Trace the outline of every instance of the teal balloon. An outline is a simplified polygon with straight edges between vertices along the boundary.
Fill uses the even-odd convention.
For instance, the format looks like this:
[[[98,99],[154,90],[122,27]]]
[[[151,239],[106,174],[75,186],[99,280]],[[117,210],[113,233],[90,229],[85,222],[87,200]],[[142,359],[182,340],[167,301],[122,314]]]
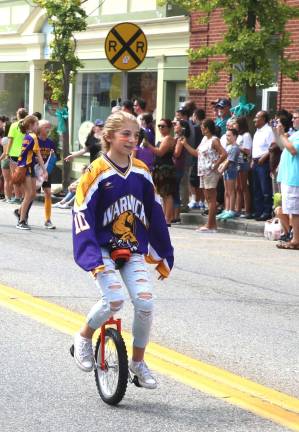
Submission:
[[[241,96],[239,100],[239,104],[234,107],[230,109],[230,111],[234,116],[239,117],[248,115],[255,107],[255,104],[249,103],[248,104],[246,96]]]
[[[68,118],[68,108],[66,107],[62,107],[64,108],[59,108],[57,109],[55,114],[58,120],[57,131],[60,134],[62,134],[66,132],[66,121]]]

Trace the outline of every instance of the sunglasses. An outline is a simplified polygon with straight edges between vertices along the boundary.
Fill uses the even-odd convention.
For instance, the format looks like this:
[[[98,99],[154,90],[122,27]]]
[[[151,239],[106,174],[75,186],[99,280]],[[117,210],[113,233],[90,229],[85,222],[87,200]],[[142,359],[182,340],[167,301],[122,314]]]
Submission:
[[[167,126],[165,125],[160,124],[159,123],[158,128],[164,129],[162,128],[167,128]]]

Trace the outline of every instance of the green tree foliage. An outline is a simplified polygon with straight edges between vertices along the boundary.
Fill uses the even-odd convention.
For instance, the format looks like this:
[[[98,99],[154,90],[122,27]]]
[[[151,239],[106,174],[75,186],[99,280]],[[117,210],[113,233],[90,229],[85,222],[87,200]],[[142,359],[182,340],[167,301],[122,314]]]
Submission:
[[[188,84],[189,88],[205,89],[219,81],[221,71],[225,72],[232,78],[228,85],[228,91],[231,97],[246,95],[249,100],[254,100],[256,88],[267,88],[274,84],[277,79],[276,73],[273,67],[273,62],[278,63],[279,72],[293,80],[298,80],[299,61],[290,60],[285,54],[285,49],[290,46],[291,42],[290,34],[285,29],[288,19],[299,18],[299,8],[288,5],[284,0],[171,0],[167,3],[179,5],[189,12],[202,11],[202,22],[208,22],[216,9],[221,9],[226,28],[222,40],[210,46],[205,46],[189,50],[189,56],[191,63],[209,57],[208,69],[197,76],[190,77]],[[224,56],[222,60],[215,60],[215,56],[219,57]]]
[[[53,39],[50,44],[51,51],[50,60],[43,75],[44,79],[52,90],[52,99],[58,102],[58,113],[65,113],[60,115],[60,130],[63,131],[63,160],[69,153],[69,127],[67,114],[65,115],[69,97],[70,84],[73,83],[78,69],[83,66],[76,54],[76,41],[73,33],[84,31],[87,27],[86,14],[81,5],[88,0],[33,0],[37,5],[46,11],[49,23],[52,27]],[[70,173],[69,164],[63,163],[63,184],[65,188],[68,184],[70,179]]]

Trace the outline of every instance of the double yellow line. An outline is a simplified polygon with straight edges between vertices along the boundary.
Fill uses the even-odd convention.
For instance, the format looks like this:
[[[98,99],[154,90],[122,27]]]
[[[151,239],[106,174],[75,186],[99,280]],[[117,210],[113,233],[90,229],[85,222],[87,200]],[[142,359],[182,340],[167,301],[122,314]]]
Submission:
[[[174,379],[179,382],[233,404],[264,418],[271,420],[294,431],[299,431],[299,400],[286,394],[274,390],[229,372],[186,356],[154,343],[150,343],[147,349],[147,360],[153,369]],[[61,332],[72,335],[77,331],[84,321],[83,316],[55,304],[50,303],[15,289],[0,284],[0,305],[17,313],[25,315]],[[128,347],[131,343],[131,336],[126,332],[122,333]]]

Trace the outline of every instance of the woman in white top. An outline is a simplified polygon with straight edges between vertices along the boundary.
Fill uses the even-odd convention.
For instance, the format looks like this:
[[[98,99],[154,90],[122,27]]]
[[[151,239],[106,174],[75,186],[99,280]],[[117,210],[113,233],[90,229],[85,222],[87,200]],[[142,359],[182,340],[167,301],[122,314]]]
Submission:
[[[221,144],[219,139],[215,135],[215,125],[214,121],[210,119],[205,119],[202,124],[202,132],[204,136],[200,144],[197,149],[192,148],[184,139],[183,145],[191,155],[198,157],[198,175],[200,178],[200,187],[204,189],[205,197],[208,204],[209,213],[208,214],[208,220],[207,224],[197,229],[197,232],[204,233],[213,233],[217,231],[216,219],[217,201],[216,203],[217,195],[217,186],[220,176],[218,172],[218,167],[226,158],[227,154]]]
[[[236,210],[239,214],[241,212],[244,202],[245,213],[239,217],[250,218],[251,216],[251,200],[249,188],[248,183],[248,175],[250,168],[250,163],[252,148],[252,138],[249,131],[248,123],[246,117],[240,117],[236,119],[235,125],[239,134],[237,140],[237,144],[239,145],[240,153],[238,164],[238,170],[237,187]]]

